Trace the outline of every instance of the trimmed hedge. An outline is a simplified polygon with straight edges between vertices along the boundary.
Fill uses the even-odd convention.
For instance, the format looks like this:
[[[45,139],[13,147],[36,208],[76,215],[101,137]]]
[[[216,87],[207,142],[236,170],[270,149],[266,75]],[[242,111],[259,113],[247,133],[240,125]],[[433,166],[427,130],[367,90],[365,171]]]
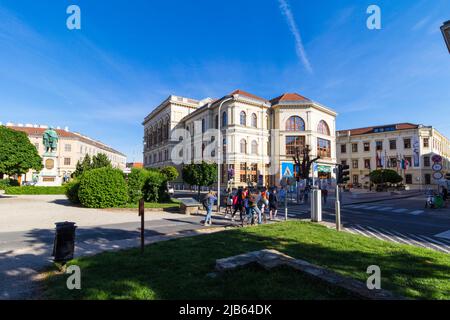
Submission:
[[[126,183],[121,170],[108,167],[90,170],[83,174],[80,179],[80,184],[78,192],[78,196],[81,204],[86,207],[93,208],[100,208],[117,207],[125,204],[128,199],[128,191]]]
[[[80,186],[80,182],[78,179],[74,179],[65,185],[65,194],[69,200],[71,202],[75,204],[79,204],[80,202],[78,195],[79,188]]]
[[[12,195],[61,195],[65,194],[65,187],[63,186],[48,186],[50,187],[44,186],[23,186],[19,187],[7,187],[5,190],[5,194]]]

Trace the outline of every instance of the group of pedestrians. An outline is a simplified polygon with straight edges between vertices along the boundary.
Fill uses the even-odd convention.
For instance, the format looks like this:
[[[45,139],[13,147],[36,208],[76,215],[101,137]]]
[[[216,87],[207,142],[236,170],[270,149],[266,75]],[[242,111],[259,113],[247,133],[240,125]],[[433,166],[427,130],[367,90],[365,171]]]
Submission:
[[[267,221],[267,216],[266,211],[269,211],[269,220],[273,220],[276,219],[278,208],[279,197],[276,188],[269,189],[265,187],[259,188],[239,187],[239,188],[228,189],[226,200],[227,207],[225,212],[225,216],[230,215],[232,221],[235,221],[235,217],[238,211],[241,224],[248,223],[255,224],[255,216],[257,216],[257,222],[260,224]]]

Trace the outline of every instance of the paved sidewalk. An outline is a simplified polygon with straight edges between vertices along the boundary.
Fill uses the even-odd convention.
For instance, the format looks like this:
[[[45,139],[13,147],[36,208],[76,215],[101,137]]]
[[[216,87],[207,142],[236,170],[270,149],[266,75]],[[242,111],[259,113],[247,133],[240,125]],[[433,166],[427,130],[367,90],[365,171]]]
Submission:
[[[62,196],[55,196],[0,196],[0,299],[32,299],[36,283],[36,278],[43,269],[52,263],[52,253],[55,225],[53,223],[66,220],[76,222],[77,226],[75,257],[95,254],[104,251],[117,250],[140,246],[140,219],[137,213],[137,209],[128,210],[104,210],[90,209],[73,206]],[[205,227],[199,223],[205,216],[188,216],[170,212],[148,210],[145,217],[145,231],[146,243],[166,240],[171,238],[201,234],[217,227],[222,228],[231,225],[229,221],[213,215],[213,227]]]

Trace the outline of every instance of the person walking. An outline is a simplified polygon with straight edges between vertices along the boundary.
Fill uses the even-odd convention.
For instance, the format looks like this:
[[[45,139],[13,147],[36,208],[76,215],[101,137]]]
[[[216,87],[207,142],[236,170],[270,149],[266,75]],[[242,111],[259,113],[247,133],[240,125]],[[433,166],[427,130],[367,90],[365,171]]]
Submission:
[[[266,213],[265,214],[266,207],[267,209],[269,205],[269,201],[268,199],[270,194],[267,189],[268,188],[264,187],[261,193],[261,212],[262,212],[264,224],[267,220]]]
[[[245,199],[242,187],[239,187],[236,193],[236,195],[233,201],[234,203],[234,211],[232,215],[231,220],[234,221],[235,219],[236,212],[239,211],[240,216],[240,220],[242,223],[243,219],[243,213],[245,208],[244,205],[244,199]]]
[[[271,220],[276,219],[278,207],[278,203],[279,199],[278,198],[277,190],[275,187],[269,195],[269,219]]]
[[[322,193],[323,204],[325,205],[327,204],[328,190],[326,185],[324,185],[326,184],[322,185],[321,193]]]
[[[206,208],[207,214],[204,223],[205,226],[213,224],[212,223],[212,211],[214,203],[218,200],[217,199],[214,192],[212,192],[212,191],[208,193],[203,201],[204,201],[204,205]]]

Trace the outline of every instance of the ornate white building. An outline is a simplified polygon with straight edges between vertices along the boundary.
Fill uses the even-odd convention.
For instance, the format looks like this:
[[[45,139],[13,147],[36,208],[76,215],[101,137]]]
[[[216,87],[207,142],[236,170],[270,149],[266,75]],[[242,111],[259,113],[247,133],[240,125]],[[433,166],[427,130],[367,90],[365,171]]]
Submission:
[[[231,175],[230,186],[245,185],[249,182],[261,185],[278,185],[283,174],[292,173],[293,157],[297,149],[301,149],[306,145],[310,145],[312,157],[320,155],[318,170],[315,177],[330,179],[334,176],[332,168],[336,162],[335,137],[336,126],[335,122],[336,112],[316,102],[295,93],[287,93],[271,100],[265,99],[241,90],[236,90],[218,100],[210,99],[197,100],[171,95],[152,111],[143,121],[144,131],[144,166],[148,168],[175,165],[178,169],[185,163],[203,161],[216,162],[217,155],[216,151],[218,130],[220,124],[223,151],[222,180],[226,183]]]

